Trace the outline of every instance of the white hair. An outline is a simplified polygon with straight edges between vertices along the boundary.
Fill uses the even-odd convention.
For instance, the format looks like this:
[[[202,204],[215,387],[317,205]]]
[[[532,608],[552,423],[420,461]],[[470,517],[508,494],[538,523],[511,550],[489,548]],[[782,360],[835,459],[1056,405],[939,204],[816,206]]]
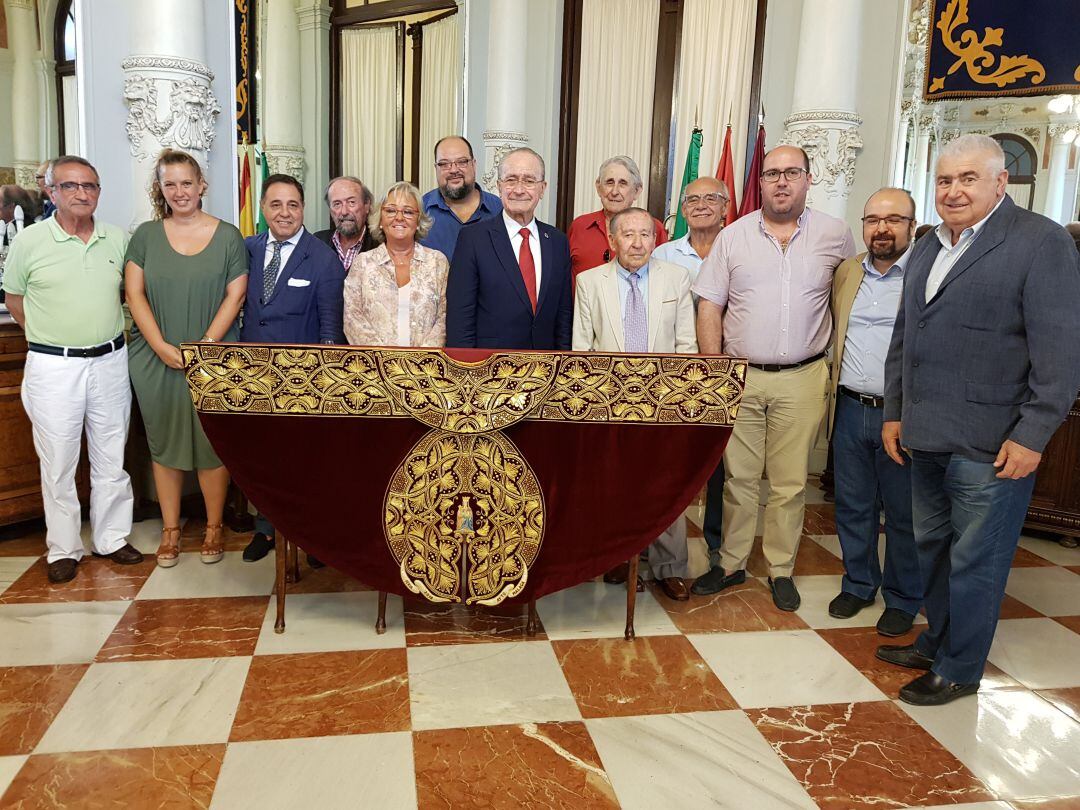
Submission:
[[[600,165],[596,182],[597,184],[601,182],[606,169],[613,164],[617,164],[625,168],[630,175],[633,186],[637,189],[641,189],[643,185],[641,174],[638,166],[632,158],[622,155],[618,155],[607,159]]]
[[[993,174],[997,174],[1005,170],[1005,154],[998,141],[988,135],[976,134],[964,134],[953,140],[941,149],[938,158],[939,163],[942,159],[955,159],[963,157],[970,157],[972,153],[983,152],[987,153],[989,158],[987,165]]]

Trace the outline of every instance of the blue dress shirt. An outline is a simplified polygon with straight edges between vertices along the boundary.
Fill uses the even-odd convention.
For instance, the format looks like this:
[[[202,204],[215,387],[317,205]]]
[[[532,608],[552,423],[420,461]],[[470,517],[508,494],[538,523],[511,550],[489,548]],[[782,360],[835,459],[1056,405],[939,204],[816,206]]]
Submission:
[[[433,225],[426,237],[419,241],[423,246],[437,250],[444,254],[448,261],[452,260],[459,232],[464,224],[450,208],[437,188],[425,194],[422,199],[425,212],[433,219]],[[502,203],[498,196],[479,189],[481,193],[481,202],[468,221],[470,223],[486,219],[502,212]]]
[[[911,252],[910,247],[886,273],[882,274],[873,266],[871,253],[867,253],[863,261],[864,274],[851,309],[844,346],[839,384],[853,391],[878,396],[884,396],[884,367],[902,294],[904,269]]]
[[[630,272],[622,267],[616,259],[616,266],[620,304],[620,316],[625,316],[627,299],[631,289]],[[648,273],[649,267],[647,263],[636,271],[639,277],[638,284],[646,314],[648,310]]]

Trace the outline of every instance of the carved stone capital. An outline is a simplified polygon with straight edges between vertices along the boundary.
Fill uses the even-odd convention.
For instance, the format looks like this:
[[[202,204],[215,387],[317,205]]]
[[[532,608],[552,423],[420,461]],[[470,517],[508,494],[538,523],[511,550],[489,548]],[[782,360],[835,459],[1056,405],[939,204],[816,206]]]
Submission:
[[[785,126],[789,128],[793,125],[803,123],[848,125],[858,127],[863,123],[862,119],[856,112],[837,110],[814,109],[796,112],[788,116],[785,120]]]
[[[1048,138],[1062,143],[1064,135],[1071,130],[1075,131],[1080,128],[1080,124],[1075,122],[1069,123],[1050,123],[1047,129]]]
[[[264,148],[264,155],[271,174],[286,174],[303,183],[306,169],[305,150],[302,146],[284,145],[268,145]]]
[[[864,145],[858,128],[862,120],[856,113],[833,111],[823,111],[822,117],[810,117],[812,113],[808,111],[791,116],[786,120],[787,128],[779,143],[799,146],[805,151],[810,161],[812,184],[828,197],[846,199],[854,179],[856,157]]]
[[[331,9],[323,0],[315,0],[315,3],[298,3],[295,11],[297,22],[298,31],[305,31],[314,29],[329,30]]]
[[[38,188],[36,178],[36,171],[40,162],[26,161],[21,161],[15,160],[13,163],[16,184],[28,190],[35,190]]]
[[[210,86],[214,75],[206,66],[196,61],[171,57],[139,55],[127,58],[121,63],[126,74],[122,93],[129,113],[125,126],[132,155],[142,161],[162,147],[172,147],[195,152],[209,152],[215,138],[216,120],[222,109]]]
[[[493,188],[498,175],[498,168],[506,154],[517,148],[528,145],[529,141],[528,136],[519,132],[490,130],[482,133],[486,152],[488,168],[481,177],[481,185],[486,189]]]

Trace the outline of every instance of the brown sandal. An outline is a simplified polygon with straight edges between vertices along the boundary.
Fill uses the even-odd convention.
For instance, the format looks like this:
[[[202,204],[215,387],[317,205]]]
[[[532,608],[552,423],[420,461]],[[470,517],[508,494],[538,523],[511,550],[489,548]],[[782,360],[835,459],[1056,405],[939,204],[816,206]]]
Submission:
[[[220,524],[207,524],[203,543],[201,549],[201,562],[208,564],[215,563],[221,561],[224,555],[224,549],[223,526]]]
[[[180,526],[174,527],[163,527],[160,545],[156,555],[156,560],[159,567],[167,568],[177,566],[179,559],[181,536]]]

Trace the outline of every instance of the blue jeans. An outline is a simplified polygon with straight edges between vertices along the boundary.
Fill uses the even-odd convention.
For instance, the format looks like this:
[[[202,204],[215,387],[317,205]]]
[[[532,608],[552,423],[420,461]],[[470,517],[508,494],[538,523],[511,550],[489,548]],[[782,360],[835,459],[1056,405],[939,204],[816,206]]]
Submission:
[[[933,672],[955,683],[977,683],[981,679],[994,634],[1009,572],[1035,482],[1035,474],[1022,479],[999,479],[992,463],[975,461],[953,453],[933,453],[915,450],[911,453],[914,531],[925,584],[925,605],[928,627],[915,641],[917,651],[934,659]]]
[[[899,466],[887,456],[881,442],[883,409],[870,407],[840,393],[837,402],[833,439],[836,524],[845,568],[841,590],[863,599],[874,599],[880,586],[886,607],[899,609],[914,616],[922,605],[923,587],[912,525],[911,465]],[[885,513],[886,542],[884,572],[880,564],[878,537],[882,505]]]
[[[273,542],[275,535],[275,529],[267,517],[259,510],[255,516],[254,525],[255,532],[264,534]]]
[[[722,543],[722,529],[723,497],[725,481],[725,471],[722,457],[715,470],[708,480],[703,521],[703,532],[708,548],[710,566],[719,566],[719,553]]]

